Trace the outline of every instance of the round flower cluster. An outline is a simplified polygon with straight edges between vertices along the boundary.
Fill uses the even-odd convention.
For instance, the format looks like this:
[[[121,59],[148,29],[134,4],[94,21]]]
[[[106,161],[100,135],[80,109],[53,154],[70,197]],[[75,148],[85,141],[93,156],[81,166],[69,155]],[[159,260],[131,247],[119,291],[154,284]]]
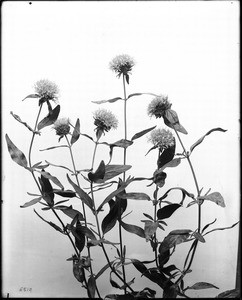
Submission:
[[[61,118],[57,120],[56,120],[53,127],[56,131],[56,134],[60,136],[61,137],[65,136],[65,135],[69,134],[70,131],[69,118]]]
[[[160,149],[165,149],[171,147],[175,145],[175,139],[170,130],[167,130],[158,128],[151,131],[149,138],[148,136],[148,141],[152,143],[153,143],[154,146],[159,148]]]
[[[97,127],[96,130],[106,131],[108,132],[111,128],[116,129],[118,125],[118,121],[114,114],[112,112],[105,109],[99,109],[93,113],[94,117],[94,123]]]
[[[42,79],[36,82],[34,87],[36,92],[39,96],[40,98],[44,98],[46,100],[55,100],[57,99],[57,95],[59,91],[59,90],[56,84],[53,82],[47,79]]]
[[[172,104],[168,101],[168,96],[163,95],[159,95],[154,98],[149,105],[147,110],[150,117],[154,116],[157,118],[161,118],[164,114],[167,109],[170,109]]]
[[[124,55],[119,55],[114,58],[113,59],[110,63],[109,65],[111,70],[115,71],[114,72],[118,73],[119,78],[121,74],[128,75],[128,72],[130,72],[135,64],[134,60],[128,55],[126,54],[122,54]]]

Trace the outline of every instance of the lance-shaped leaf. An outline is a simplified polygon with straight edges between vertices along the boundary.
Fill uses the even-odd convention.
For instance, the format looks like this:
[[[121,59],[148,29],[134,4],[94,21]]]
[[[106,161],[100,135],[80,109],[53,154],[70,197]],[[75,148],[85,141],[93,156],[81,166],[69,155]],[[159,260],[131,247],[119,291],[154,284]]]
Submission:
[[[45,201],[51,206],[55,205],[54,204],[54,195],[52,186],[48,178],[44,177],[41,173],[41,178],[38,178],[42,189],[42,196]]]
[[[132,97],[134,96],[147,95],[158,96],[156,94],[150,93],[132,93],[134,94],[130,94],[127,98],[127,100]]]
[[[57,119],[59,115],[60,109],[60,105],[57,105],[53,110],[49,110],[49,114],[43,119],[39,122],[38,126],[38,130],[40,130],[47,126],[52,125]]]
[[[95,242],[96,238],[94,234],[88,227],[81,225],[80,225],[79,221],[76,227],[79,231],[83,233],[85,236],[91,240],[94,240]]]
[[[125,230],[129,232],[137,235],[143,238],[145,238],[145,234],[144,230],[140,227],[139,226],[125,223],[122,221],[121,220],[121,225]]]
[[[25,122],[23,122],[19,116],[15,114],[11,111],[10,113],[15,119],[26,127],[32,132],[36,134],[40,135],[40,132],[34,130]]]
[[[53,189],[53,192],[58,195],[62,197],[64,197],[71,198],[76,197],[76,193],[70,190],[61,190]]]
[[[228,227],[218,228],[213,229],[205,233],[204,236],[214,231],[223,230],[230,229],[237,225],[240,221],[237,222],[232,225]]]
[[[215,128],[213,129],[212,129],[209,131],[197,141],[190,147],[190,154],[194,149],[195,147],[202,143],[202,142],[206,136],[215,131],[220,131],[224,132],[228,131],[221,128]]]
[[[99,166],[95,172],[90,172],[88,173],[88,177],[90,181],[96,183],[103,179],[105,174],[105,164],[103,160],[102,160],[99,165]]]
[[[221,293],[214,298],[240,298],[240,293],[241,295],[240,289],[237,288],[237,289],[228,290]]]
[[[98,213],[102,208],[102,207],[112,199],[123,191],[134,179],[132,178],[128,178],[126,181],[121,183],[116,190],[109,194],[101,204],[98,208],[97,211]]]
[[[215,223],[217,219],[215,217],[215,220],[209,223],[203,227],[202,232],[202,233],[211,225]]]
[[[40,172],[42,176],[48,179],[49,179],[58,186],[62,189],[64,189],[63,185],[62,185],[58,179],[54,176],[53,176],[49,173],[45,171],[42,171]]]
[[[225,207],[225,203],[224,200],[222,196],[219,192],[214,192],[212,193],[204,196],[200,196],[199,199],[202,200],[209,200],[213,202],[222,207]]]
[[[164,251],[163,252],[162,245],[161,243],[159,247],[159,252],[158,259],[160,268],[163,268],[163,264],[164,265],[169,261],[170,257],[170,249],[168,249]]]
[[[182,206],[179,204],[171,204],[166,206],[165,206],[161,208],[157,211],[157,217],[160,221],[161,220],[168,218],[180,207]]]
[[[7,134],[5,136],[7,144],[8,150],[13,161],[14,161],[21,166],[25,168],[27,168],[27,160],[25,156],[22,151],[18,149],[10,139]]]
[[[29,94],[29,95],[25,97],[22,101],[23,101],[28,98],[40,98],[40,95],[36,94]]]
[[[73,144],[79,139],[80,135],[80,122],[79,117],[76,122],[75,126],[71,139],[71,145]]]
[[[87,282],[88,288],[88,297],[91,298],[95,298],[96,285],[96,281],[93,275],[92,274],[88,280],[88,284]]]
[[[165,149],[164,150],[159,157],[157,163],[159,169],[163,167],[166,164],[170,162],[173,158],[175,154],[175,149],[176,145],[174,143],[174,145]]]
[[[124,100],[120,97],[116,97],[111,99],[105,100],[95,101],[91,101],[94,103],[99,104],[110,102],[108,103],[113,103],[119,100]]]
[[[141,137],[155,128],[157,126],[153,126],[153,127],[146,129],[137,133],[132,137],[131,141],[132,141]]]
[[[180,132],[184,134],[187,134],[187,132],[185,128],[180,124],[177,113],[173,110],[169,109],[166,109],[164,114],[163,116],[164,122],[167,126],[173,129],[175,129]]]
[[[110,158],[110,162],[111,162],[113,153],[113,149],[116,147],[124,148],[125,149],[129,147],[129,146],[133,144],[133,142],[125,139],[122,139],[114,143],[110,144],[109,144],[105,142],[104,142],[100,144],[104,144],[110,146],[110,150],[109,154]]]
[[[103,234],[105,234],[112,229],[115,225],[117,221],[118,217],[119,208],[119,204],[118,202],[111,199],[109,202],[110,209],[109,213],[105,216],[102,222],[101,228],[102,227]]]
[[[214,288],[219,289],[219,288],[212,284],[205,282],[198,282],[196,283],[190,287],[185,288],[188,289],[198,290],[203,289]]]
[[[73,209],[71,204],[69,207],[61,208],[60,210],[65,214],[71,218],[73,219],[77,216],[78,216],[78,220],[80,221],[84,221],[84,218],[82,213],[77,210]]]
[[[130,165],[106,165],[105,168],[105,175],[103,179],[104,182],[109,180],[129,170],[132,166]]]
[[[32,200],[28,202],[27,202],[19,207],[24,208],[25,208],[33,205],[40,202],[42,198],[42,196],[41,196],[37,198],[35,198]]]
[[[205,243],[205,239],[204,238],[201,234],[202,233],[196,232],[194,232],[193,235],[196,239],[203,243]]]
[[[92,210],[93,210],[93,201],[86,192],[85,192],[69,178],[69,176],[67,173],[67,178],[69,182],[73,187],[76,192],[79,196],[80,198],[83,202],[85,204]]]
[[[178,189],[179,190],[182,192],[182,199],[180,203],[180,205],[182,205],[184,201],[186,196],[193,198],[194,198],[194,194],[192,194],[188,192],[183,188],[179,187],[175,187],[170,189],[169,189],[164,195],[157,200],[161,201],[167,197],[169,192],[172,190]]]
[[[141,200],[151,200],[149,196],[150,195],[145,194],[147,193],[142,193],[135,192],[131,193],[124,193],[119,195],[120,198],[125,199]]]
[[[153,236],[157,229],[159,224],[157,223],[159,222],[148,221],[148,220],[143,222],[145,223],[144,230],[146,242],[149,242],[147,241],[151,240],[152,236]]]
[[[185,229],[183,230],[176,230],[172,231],[166,236],[161,244],[161,245],[159,250],[161,254],[169,249],[174,247],[179,244],[184,242],[189,238],[190,234],[191,231],[192,233],[192,230]]]
[[[77,247],[80,252],[84,249],[85,243],[85,235],[82,230],[80,230],[79,226],[76,226],[76,228],[73,227],[71,231],[75,238],[75,246]]]

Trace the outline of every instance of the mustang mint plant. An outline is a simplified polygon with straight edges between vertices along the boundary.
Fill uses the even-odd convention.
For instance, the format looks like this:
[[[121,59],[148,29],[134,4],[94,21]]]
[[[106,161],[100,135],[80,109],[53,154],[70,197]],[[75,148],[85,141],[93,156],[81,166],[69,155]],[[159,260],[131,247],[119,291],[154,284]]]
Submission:
[[[140,93],[126,94],[126,83],[129,83],[129,75],[135,64],[133,58],[126,54],[116,56],[110,63],[110,69],[123,78],[123,97],[116,97],[108,100],[92,101],[97,104],[124,101],[124,135],[111,143],[99,140],[112,129],[117,129],[118,119],[111,111],[104,109],[96,110],[93,114],[96,139],[80,131],[81,127],[79,117],[73,127],[69,118],[58,118],[61,107],[54,102],[58,97],[59,89],[55,83],[46,79],[39,80],[35,85],[35,92],[24,98],[39,98],[39,107],[34,125],[30,126],[17,115],[11,112],[13,118],[26,127],[32,135],[27,156],[14,144],[6,133],[5,137],[9,153],[12,160],[32,175],[38,194],[27,193],[35,197],[19,207],[25,208],[35,205],[34,212],[39,218],[61,234],[71,246],[71,251],[67,250],[67,261],[71,262],[70,273],[89,298],[120,299],[137,299],[161,297],[166,298],[189,298],[191,290],[218,289],[213,283],[205,282],[203,273],[200,282],[193,282],[194,276],[186,276],[192,272],[200,273],[193,261],[198,258],[197,248],[206,241],[206,235],[216,231],[233,228],[238,222],[229,227],[215,228],[210,229],[217,220],[204,225],[202,209],[205,213],[207,201],[224,208],[226,204],[223,197],[218,191],[204,193],[197,178],[191,159],[194,150],[209,135],[214,132],[227,132],[221,128],[213,128],[200,138],[187,150],[179,133],[189,134],[179,121],[178,114],[172,108],[168,96],[149,93]],[[57,151],[62,147],[66,148],[71,156],[68,166],[50,162],[32,161],[32,153],[36,136],[45,133],[50,125],[60,139],[64,138],[66,145],[51,146],[40,151]],[[132,161],[127,165],[127,149],[147,134],[147,141],[153,145],[149,152],[154,150],[157,154],[154,164],[153,174],[145,174],[145,167],[143,177],[126,176],[127,171],[132,172]],[[127,114],[127,102],[139,95],[153,96],[147,110],[148,117],[155,117],[160,124],[170,129],[153,126],[142,130],[129,137]],[[137,235],[141,242],[150,244],[150,259],[146,261],[128,257],[127,247],[124,242],[124,231],[127,235]],[[136,224],[130,224],[126,221],[128,202],[132,200],[144,203],[142,221],[145,226],[141,227]],[[75,148],[78,155],[78,143],[85,148],[85,137],[94,143],[93,154],[89,169],[83,169],[81,165],[86,164],[86,159],[75,154]],[[176,167],[187,161],[190,168],[193,185],[186,190],[182,186],[182,178],[176,178]],[[170,219],[176,220],[173,214],[183,206],[184,218],[192,216],[193,224],[190,229],[184,229],[183,224],[177,224],[177,228],[169,231]],[[101,295],[99,290],[100,278],[104,273],[109,277],[110,289],[117,289],[117,294]],[[99,144],[105,145],[110,157],[108,162],[100,161],[95,170],[96,151]],[[132,277],[133,267],[148,281],[143,289],[136,288],[137,279]],[[239,297],[240,291],[235,288],[217,295],[217,297]],[[123,148],[123,155],[118,162],[113,160],[113,153],[116,148]],[[166,180],[170,176],[176,183],[180,180],[181,184],[166,190]],[[108,233],[112,230],[118,226],[118,242],[110,240]],[[184,242],[189,246],[184,258],[178,246]],[[181,192],[181,199],[177,196],[170,201],[166,198],[175,190]],[[197,206],[197,213],[191,216],[187,208],[193,205]],[[140,191],[132,192],[132,185],[135,181],[140,183]],[[53,220],[47,221],[44,214],[47,209],[52,212]],[[176,154],[176,142],[180,143],[184,153]],[[173,255],[180,256],[177,265],[171,262]],[[81,210],[74,206],[73,198],[82,204]],[[105,260],[101,268],[97,267],[102,256]],[[56,177],[63,174],[66,181],[62,182]],[[94,225],[89,218],[87,211],[95,218]],[[48,113],[40,121],[41,115],[45,108]],[[97,247],[98,255],[94,256],[93,247]],[[137,248],[131,246],[129,253],[135,252]],[[153,193],[149,193],[148,186],[154,187]],[[62,215],[68,218],[67,222],[63,221]],[[155,283],[157,290],[152,289]],[[148,287],[151,280],[152,288]],[[151,184],[143,183],[148,180]]]

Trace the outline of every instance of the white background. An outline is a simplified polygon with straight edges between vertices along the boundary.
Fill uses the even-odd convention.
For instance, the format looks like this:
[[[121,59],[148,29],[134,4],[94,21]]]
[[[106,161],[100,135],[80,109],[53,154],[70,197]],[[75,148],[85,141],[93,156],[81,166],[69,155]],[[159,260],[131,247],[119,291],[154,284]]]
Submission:
[[[109,68],[109,63],[115,55],[127,53],[135,59],[136,63],[131,75],[127,93],[146,92],[167,94],[174,110],[178,113],[181,124],[187,129],[188,135],[181,135],[187,149],[199,138],[212,128],[220,127],[227,129],[227,133],[215,132],[205,138],[204,142],[195,149],[191,158],[196,172],[200,188],[220,192],[225,199],[226,209],[211,202],[203,205],[202,224],[205,225],[217,218],[216,223],[211,228],[230,226],[239,220],[239,3],[235,1],[175,1],[87,2],[57,1],[49,2],[5,1],[2,6],[2,175],[3,197],[2,213],[3,279],[3,295],[9,293],[10,297],[85,297],[86,293],[73,276],[71,262],[65,261],[74,253],[68,240],[37,217],[31,207],[23,209],[19,206],[32,199],[26,192],[38,193],[30,173],[12,161],[8,153],[4,137],[6,132],[12,140],[27,156],[31,135],[30,131],[14,120],[10,113],[12,111],[33,127],[38,111],[37,99],[20,100],[34,92],[33,84],[40,79],[46,78],[55,82],[60,89],[61,116],[69,117],[73,124],[80,118],[82,132],[94,136],[93,112],[101,107],[111,110],[119,119],[118,129],[105,135],[103,141],[114,142],[123,138],[123,103],[119,102],[99,106],[91,101],[123,97],[122,82]],[[237,253],[238,227],[228,230],[214,232],[207,236],[206,243],[199,245],[192,268],[193,272],[187,278],[186,285],[191,285],[198,281],[209,282],[221,288],[190,292],[191,297],[213,297],[225,290],[234,288]],[[146,153],[151,146],[145,136],[136,141],[128,150],[127,163],[133,166],[128,175],[151,177],[156,167],[156,152]],[[41,137],[37,137],[33,152],[33,162],[48,160],[53,163],[71,167],[70,155],[65,148],[41,152],[38,150],[58,145],[58,138],[50,127],[43,129]],[[128,103],[128,139],[137,132],[155,125],[165,127],[160,119],[152,119],[147,116],[147,108],[152,96],[131,97]],[[183,161],[177,168],[167,169],[167,179],[160,196],[171,187],[182,186],[190,192],[197,192],[187,162]],[[184,206],[170,218],[165,232],[159,231],[158,236],[161,241],[172,229],[196,229],[197,208]],[[134,235],[124,232],[124,242],[127,247],[127,257],[143,260],[153,259],[149,244]],[[73,147],[78,167],[84,169],[90,167],[94,144],[83,136]],[[130,200],[127,211],[132,212],[125,221],[142,227],[143,212],[153,214],[152,202]],[[136,277],[135,290],[148,286],[157,290],[157,297],[161,297],[161,290],[154,284],[140,277],[133,267],[127,267],[128,279]],[[119,293],[108,282],[108,270],[98,282],[100,294]],[[189,245],[179,245],[171,261],[181,268]],[[106,262],[100,248],[92,248],[96,274]],[[66,188],[71,188],[62,169],[51,167],[48,171],[59,178]],[[146,188],[146,181],[131,186],[128,190],[145,192],[152,197],[154,187]],[[103,146],[98,149],[95,166],[103,159],[108,162],[108,147]],[[41,206],[37,204],[34,208],[46,219],[58,223],[51,214],[41,210]],[[122,150],[115,149],[113,163],[122,164]],[[180,194],[175,192],[167,199],[175,203],[180,202]],[[116,230],[107,234],[107,239],[118,243]],[[107,191],[96,196],[97,205],[103,201]],[[82,210],[80,201],[72,199],[74,208]],[[31,288],[33,292],[20,292],[21,287]],[[109,252],[112,258],[116,253],[111,247]],[[104,217],[109,208],[105,206],[105,211],[99,216]],[[81,180],[82,188],[87,187],[87,183]],[[64,221],[70,222],[70,218],[62,216]],[[177,152],[181,152],[181,148],[177,142]]]

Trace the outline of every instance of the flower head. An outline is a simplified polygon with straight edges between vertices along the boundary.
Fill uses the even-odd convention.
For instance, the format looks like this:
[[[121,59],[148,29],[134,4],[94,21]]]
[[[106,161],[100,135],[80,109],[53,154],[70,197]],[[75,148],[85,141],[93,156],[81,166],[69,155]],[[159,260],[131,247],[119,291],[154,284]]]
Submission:
[[[127,76],[130,71],[132,71],[132,68],[135,64],[134,60],[128,55],[126,54],[122,54],[124,55],[119,55],[114,58],[113,59],[110,63],[109,65],[111,70],[112,70],[117,73],[118,73],[118,77],[122,76],[120,75],[122,74]]]
[[[175,145],[175,139],[170,130],[167,130],[158,128],[151,131],[149,138],[148,136],[148,141],[152,143],[155,146],[153,147],[157,147],[162,150],[173,146]]]
[[[69,118],[59,118],[59,119],[55,121],[53,128],[55,129],[57,135],[61,136],[59,137],[61,138],[68,134],[69,134],[70,131]]]
[[[156,96],[151,102],[148,107],[148,114],[151,118],[151,116],[155,116],[157,118],[161,118],[164,114],[167,109],[171,109],[170,108],[172,104],[168,101],[168,96],[160,95],[158,96]]]
[[[57,95],[59,91],[58,86],[53,82],[47,79],[40,79],[42,80],[37,81],[34,86],[36,92],[39,96],[41,98],[46,101],[47,100],[55,100],[57,99]]]
[[[105,109],[100,109],[94,112],[94,123],[97,127],[96,126],[96,130],[103,132],[105,131],[108,132],[111,128],[116,129],[118,125],[118,121],[114,114],[112,112]]]

